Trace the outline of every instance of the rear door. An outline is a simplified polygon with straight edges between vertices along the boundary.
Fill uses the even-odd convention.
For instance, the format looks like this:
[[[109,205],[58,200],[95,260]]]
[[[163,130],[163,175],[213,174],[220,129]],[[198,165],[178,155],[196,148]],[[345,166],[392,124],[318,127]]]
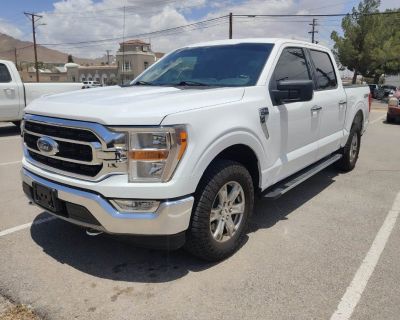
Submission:
[[[342,137],[347,105],[347,101],[346,94],[342,86],[338,84],[338,80],[334,66],[333,61],[328,52],[312,49],[308,50],[313,66],[313,74],[316,88],[314,92],[313,103],[315,107],[320,108],[319,116],[320,120],[319,142],[318,159],[322,158],[339,149]]]
[[[6,65],[0,62],[0,120],[5,121],[10,120],[18,120],[19,116],[20,106],[20,100],[18,88],[18,84],[13,81],[11,74]]]
[[[279,125],[280,132],[276,137],[279,148],[281,169],[276,175],[274,180],[277,181],[282,179],[315,162],[318,150],[319,117],[317,111],[313,111],[314,100],[304,102],[294,102],[281,104],[274,102],[271,112],[276,121]],[[305,48],[291,46],[283,48],[271,79],[269,87],[271,93],[276,87],[279,80],[311,80],[311,72],[309,63],[306,58]]]

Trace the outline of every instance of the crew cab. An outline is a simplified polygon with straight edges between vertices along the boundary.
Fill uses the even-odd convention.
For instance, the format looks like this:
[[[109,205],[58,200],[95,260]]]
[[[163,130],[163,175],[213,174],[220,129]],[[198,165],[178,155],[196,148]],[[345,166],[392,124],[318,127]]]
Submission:
[[[330,50],[322,46],[305,42],[285,39],[241,39],[219,41],[190,45],[172,52],[147,69],[127,86],[118,86],[43,97],[27,106],[23,125],[24,155],[22,173],[24,191],[36,204],[57,217],[86,228],[91,235],[102,233],[137,236],[143,244],[175,249],[182,246],[198,257],[213,261],[223,259],[234,253],[242,244],[252,212],[255,197],[277,198],[322,169],[334,163],[342,170],[349,171],[355,167],[359,154],[361,137],[368,124],[370,103],[368,86],[343,88],[334,58]]]
[[[43,95],[59,93],[81,89],[82,85],[81,83],[23,83],[17,70],[13,62],[5,60],[0,60],[0,122],[12,122],[19,126],[26,105],[35,99]]]

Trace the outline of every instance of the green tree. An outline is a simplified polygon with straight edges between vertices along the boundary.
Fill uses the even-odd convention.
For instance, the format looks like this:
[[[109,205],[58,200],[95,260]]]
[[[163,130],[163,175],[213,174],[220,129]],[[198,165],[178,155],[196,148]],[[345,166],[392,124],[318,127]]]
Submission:
[[[399,49],[400,43],[400,31],[396,26],[399,18],[399,14],[376,14],[379,12],[380,0],[364,0],[357,7],[352,9],[352,13],[346,16],[342,20],[343,36],[339,35],[336,31],[332,32],[331,37],[334,42],[334,52],[341,64],[345,66],[350,70],[354,72],[353,83],[355,83],[358,74],[368,77],[372,77],[376,83],[382,73],[391,73],[398,72],[400,61]],[[397,8],[396,10],[388,10],[385,12],[400,12]]]
[[[345,66],[350,70],[354,72],[353,81],[351,82],[355,83],[358,74],[366,74],[368,69],[368,65],[371,59],[370,45],[367,41],[368,35],[372,33],[376,25],[377,20],[375,15],[367,15],[365,14],[377,13],[380,5],[380,0],[363,0],[358,6],[358,8],[353,7],[352,13],[345,16],[342,20],[343,37],[341,36],[335,31],[332,32],[331,37],[334,42],[334,52],[341,64]]]
[[[400,21],[400,9],[388,10],[384,12],[392,14],[381,15],[375,18],[378,20],[375,30],[367,38],[368,43],[370,44],[371,58],[370,66],[367,72],[366,76],[373,77],[376,84],[382,74],[400,73],[400,30],[397,25]]]
[[[73,63],[74,62],[73,57],[70,53],[68,56],[68,58],[67,62],[69,63]]]

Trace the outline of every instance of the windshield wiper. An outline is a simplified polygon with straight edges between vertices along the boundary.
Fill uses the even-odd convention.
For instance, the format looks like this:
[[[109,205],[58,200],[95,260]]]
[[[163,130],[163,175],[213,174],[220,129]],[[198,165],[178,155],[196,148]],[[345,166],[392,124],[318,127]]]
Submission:
[[[195,81],[185,80],[186,81],[182,81],[177,84],[179,86],[210,86],[210,85],[203,83]]]
[[[153,85],[153,83],[144,81],[138,81],[133,84],[135,85]]]

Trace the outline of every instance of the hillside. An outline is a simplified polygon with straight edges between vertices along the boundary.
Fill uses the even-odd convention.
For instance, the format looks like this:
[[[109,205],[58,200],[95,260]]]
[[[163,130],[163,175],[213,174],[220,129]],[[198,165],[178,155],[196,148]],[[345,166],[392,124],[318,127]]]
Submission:
[[[17,48],[17,57],[18,61],[29,62],[33,62],[34,58],[33,43],[28,41],[22,41],[14,38],[5,34],[0,33],[0,59],[12,60],[13,61],[15,60],[14,49]],[[45,63],[66,63],[68,54],[41,46],[37,46],[38,57],[38,61],[41,61]],[[98,64],[104,60],[104,58],[92,59],[86,59],[77,57],[73,57],[75,62],[79,64]]]

